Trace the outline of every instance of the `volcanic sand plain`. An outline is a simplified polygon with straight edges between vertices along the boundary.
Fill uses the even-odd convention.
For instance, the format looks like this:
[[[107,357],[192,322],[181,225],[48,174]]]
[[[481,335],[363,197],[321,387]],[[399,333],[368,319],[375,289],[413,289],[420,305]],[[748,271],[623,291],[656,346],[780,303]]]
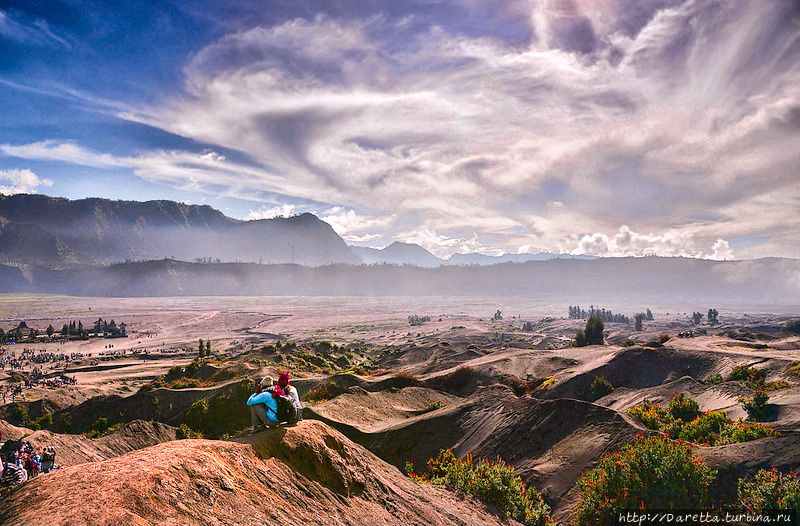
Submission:
[[[368,377],[346,372],[311,370],[291,371],[301,394],[334,378],[345,392],[327,401],[306,405],[306,417],[321,420],[400,469],[409,459],[419,466],[443,448],[453,448],[457,455],[502,456],[528,481],[543,492],[558,518],[569,523],[578,500],[574,482],[605,453],[619,448],[647,430],[625,411],[646,399],[664,404],[678,391],[696,398],[703,410],[725,410],[731,418],[747,417],[737,400],[753,391],[738,382],[710,383],[703,381],[716,372],[726,377],[736,365],[754,366],[766,372],[767,381],[786,380],[794,386],[771,393],[768,422],[784,435],[748,443],[713,447],[695,446],[695,450],[722,474],[714,494],[730,499],[730,480],[763,467],[797,468],[800,464],[800,380],[786,374],[793,361],[800,361],[800,336],[779,330],[788,320],[797,319],[800,308],[778,310],[762,305],[693,306],[676,305],[602,306],[630,316],[651,307],[654,317],[637,333],[632,324],[606,323],[606,345],[575,348],[567,345],[586,321],[566,319],[567,305],[554,301],[519,298],[198,297],[184,298],[78,298],[59,296],[0,295],[0,326],[7,330],[22,321],[41,330],[80,320],[86,327],[99,318],[127,324],[128,338],[6,345],[6,351],[19,352],[22,348],[88,355],[68,365],[66,375],[75,377],[78,385],[56,389],[25,389],[27,401],[47,400],[59,408],[108,395],[135,397],[140,388],[177,365],[185,365],[195,358],[198,339],[210,340],[215,355],[228,357],[239,373],[255,378],[281,372],[279,365],[237,363],[238,357],[277,342],[313,343],[326,340],[345,349],[365,349],[376,367]],[[75,464],[108,458],[164,440],[168,433],[158,426],[130,433],[107,447],[84,445],[84,440],[39,430],[28,437],[39,445],[54,443],[80,451],[69,459]],[[545,388],[524,395],[501,384],[508,378],[545,381]],[[606,377],[617,389],[596,401],[591,398],[590,385],[596,376]],[[718,308],[719,324],[692,326],[691,312]],[[5,437],[15,439],[31,432],[0,421]],[[457,386],[449,384],[455,371],[468,365],[471,377]],[[419,326],[409,326],[410,315],[429,316],[430,320]],[[155,438],[132,445],[130,435],[151,435]],[[0,387],[11,382],[8,368],[0,374]],[[663,344],[657,343],[662,334],[670,337]],[[694,330],[693,338],[677,336]],[[530,322],[532,330],[523,330],[523,323]],[[502,320],[492,317],[500,309]]]

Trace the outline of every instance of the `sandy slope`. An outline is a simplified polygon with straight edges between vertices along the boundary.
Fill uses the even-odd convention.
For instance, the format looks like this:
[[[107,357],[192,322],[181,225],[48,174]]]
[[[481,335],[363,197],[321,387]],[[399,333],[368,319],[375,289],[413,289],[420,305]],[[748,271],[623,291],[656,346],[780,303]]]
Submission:
[[[396,525],[419,524],[441,525],[508,524],[473,499],[457,496],[443,489],[415,483],[394,468],[322,423],[307,421],[297,426],[268,431],[236,442],[195,440],[174,441],[138,450],[110,460],[77,466],[37,478],[18,488],[0,501],[0,523],[41,524],[42,516],[38,504],[43,499],[58,505],[48,506],[46,523],[54,525],[99,524],[136,525],[256,525],[282,523],[313,525]]]

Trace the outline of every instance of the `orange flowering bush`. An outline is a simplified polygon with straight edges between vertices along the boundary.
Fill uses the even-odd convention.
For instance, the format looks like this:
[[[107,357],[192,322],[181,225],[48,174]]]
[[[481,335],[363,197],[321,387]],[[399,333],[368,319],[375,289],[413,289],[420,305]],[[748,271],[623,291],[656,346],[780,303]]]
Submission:
[[[406,470],[411,478],[419,482],[445,485],[451,488],[470,493],[495,506],[507,516],[527,526],[542,526],[555,524],[550,515],[550,508],[544,501],[540,493],[534,488],[527,487],[520,477],[516,475],[514,469],[506,464],[499,456],[496,460],[479,459],[474,463],[471,454],[463,460],[458,460],[450,449],[442,449],[437,458],[428,460],[428,471],[420,475],[413,473],[413,463],[407,463]]]
[[[708,489],[716,475],[715,471],[709,468],[693,453],[689,444],[660,436],[650,437],[639,436],[635,442],[624,447],[620,451],[602,456],[598,468],[582,475],[578,482],[581,498],[578,514],[578,525],[592,525],[613,524],[616,513],[625,510],[671,509],[694,509],[706,507],[709,502]]]
[[[637,418],[648,428],[661,431],[668,437],[710,446],[750,441],[760,438],[781,435],[770,426],[753,422],[731,421],[724,411],[710,411],[699,414],[695,408],[699,408],[696,401],[680,393],[670,400],[670,412],[655,403],[646,400],[626,412]],[[695,419],[686,421],[676,415],[688,418],[694,413]]]
[[[754,480],[750,481],[740,478],[738,488],[738,504],[749,511],[759,511],[768,509],[791,510],[800,511],[800,476],[791,472],[783,474],[774,468],[768,471],[762,469],[756,475]]]

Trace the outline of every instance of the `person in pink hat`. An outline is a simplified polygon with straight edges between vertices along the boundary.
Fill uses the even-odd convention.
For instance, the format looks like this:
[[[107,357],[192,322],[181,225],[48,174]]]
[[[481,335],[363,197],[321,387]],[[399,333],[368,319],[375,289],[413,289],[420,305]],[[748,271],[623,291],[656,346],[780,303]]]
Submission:
[[[302,414],[302,405],[300,401],[298,392],[295,387],[290,385],[290,381],[288,372],[284,372],[279,376],[278,385],[283,391],[287,395],[291,397],[295,405],[296,417],[295,421],[300,421],[303,419]]]

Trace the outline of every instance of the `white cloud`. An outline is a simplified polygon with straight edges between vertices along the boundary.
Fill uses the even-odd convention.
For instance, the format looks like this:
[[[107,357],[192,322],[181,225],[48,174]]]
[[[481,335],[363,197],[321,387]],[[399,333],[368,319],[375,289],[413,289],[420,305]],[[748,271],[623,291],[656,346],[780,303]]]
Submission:
[[[74,143],[53,141],[0,146],[5,155],[107,168],[128,168],[147,180],[180,188],[249,199],[259,195],[290,195],[292,201],[337,204],[320,215],[350,242],[398,239],[418,243],[438,255],[469,251],[530,251],[531,247],[599,255],[678,255],[725,258],[733,253],[726,241],[745,236],[770,240],[742,252],[754,256],[767,247],[772,253],[791,254],[800,243],[800,227],[785,219],[796,216],[800,142],[800,56],[794,51],[800,27],[786,22],[794,12],[791,5],[739,0],[712,3],[692,0],[619,0],[599,2],[507,2],[489,11],[483,2],[463,0],[458,7],[476,21],[491,16],[492,35],[460,30],[454,18],[432,22],[414,16],[335,14],[254,26],[226,35],[195,53],[184,69],[184,92],[150,107],[126,108],[122,116],[213,147],[204,153],[155,150],[123,157],[94,152]],[[285,212],[271,203],[251,213],[253,218]],[[248,162],[236,162],[219,152],[239,151]],[[508,28],[520,37],[504,40]]]
[[[714,11],[700,2],[654,1],[636,6],[622,2],[576,4],[569,11],[546,5],[530,12],[532,25],[542,37],[529,47],[509,46],[497,39],[451,35],[441,27],[429,27],[390,51],[381,34],[403,29],[387,18],[293,20],[274,27],[257,27],[224,37],[200,52],[186,70],[188,96],[143,113],[150,124],[202,141],[242,150],[271,168],[271,176],[255,174],[243,185],[296,197],[342,203],[343,207],[370,207],[378,217],[396,216],[398,222],[417,223],[412,237],[440,250],[458,248],[458,239],[471,240],[473,232],[489,235],[506,250],[525,244],[555,248],[566,232],[601,230],[602,225],[635,223],[665,234],[608,239],[597,233],[578,240],[572,250],[596,253],[706,254],[691,242],[693,214],[701,208],[711,217],[745,197],[729,184],[749,184],[758,171],[758,189],[782,189],[794,182],[779,173],[778,164],[798,166],[799,133],[784,132],[772,137],[768,131],[800,105],[800,95],[795,88],[800,62],[777,43],[763,43],[764,32],[777,27],[777,14],[758,3],[732,2]],[[329,212],[329,222],[343,235],[375,234],[347,212]],[[501,233],[520,224],[537,231],[537,224],[553,226],[525,239]],[[557,180],[563,190],[551,196],[541,184]],[[791,42],[799,30],[783,27],[782,42]],[[755,50],[771,58],[754,62]],[[454,232],[453,237],[421,232]]]
[[[567,246],[573,247],[569,252],[574,255],[590,255],[604,257],[640,257],[644,256],[685,257],[711,259],[733,259],[734,255],[728,241],[718,238],[710,248],[710,252],[702,248],[691,232],[685,231],[671,230],[658,234],[651,233],[643,234],[632,231],[627,225],[623,225],[616,234],[612,237],[602,233],[596,233],[579,236],[575,236],[565,239]]]
[[[60,142],[53,140],[47,140],[34,143],[20,145],[0,144],[0,153],[9,156],[33,160],[57,161],[92,167],[115,167],[126,166],[125,162],[111,155],[93,152],[71,142]]]
[[[353,239],[359,239],[359,235],[366,235],[369,237],[387,229],[395,220],[395,216],[372,216],[362,215],[351,209],[346,209],[343,207],[334,207],[325,211],[320,214],[320,219],[326,222],[341,236],[357,236]],[[369,240],[378,239],[376,238],[370,238]]]
[[[286,204],[273,207],[264,207],[258,210],[251,210],[243,220],[254,220],[269,219],[283,217],[290,217],[295,214],[297,208],[293,205]]]
[[[435,232],[427,228],[423,227],[407,233],[396,236],[401,242],[416,244],[424,248],[435,256],[440,257],[450,256],[454,253],[469,253],[478,252],[482,253],[487,250],[484,245],[478,241],[476,234],[469,238],[461,237],[452,237]],[[491,255],[497,255],[494,250]]]
[[[713,252],[707,259],[722,260],[733,259],[734,255],[733,251],[730,246],[728,241],[722,239],[718,239],[711,248],[712,248]]]
[[[35,194],[40,186],[52,186],[53,182],[48,179],[40,179],[33,171],[26,169],[14,170],[4,171],[0,170],[0,182],[5,181],[9,181],[11,185],[0,185],[0,194],[9,195],[24,193]]]

